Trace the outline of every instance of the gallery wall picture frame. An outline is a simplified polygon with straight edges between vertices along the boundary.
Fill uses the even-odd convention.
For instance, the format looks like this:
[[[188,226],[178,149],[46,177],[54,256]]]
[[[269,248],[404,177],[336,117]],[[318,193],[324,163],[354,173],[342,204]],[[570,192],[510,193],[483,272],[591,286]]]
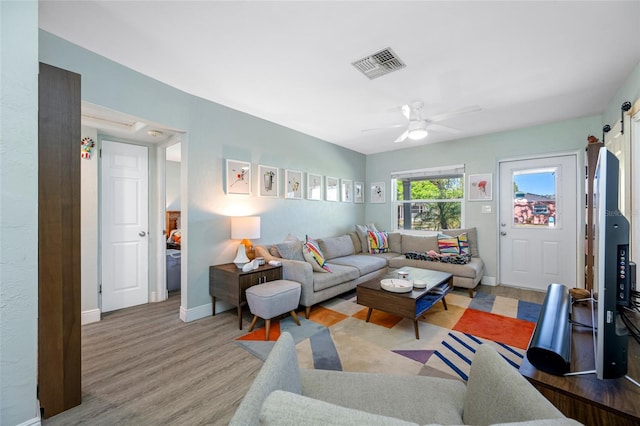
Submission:
[[[307,173],[307,199],[312,200],[322,200],[322,176],[317,174]]]
[[[288,170],[288,168],[285,172],[285,198],[292,199],[302,199],[303,189],[303,176],[302,172],[293,170]]]
[[[339,193],[339,183],[338,178],[326,176],[325,197],[326,201],[338,201]]]
[[[341,201],[344,202],[353,202],[353,181],[349,179],[342,179],[341,182]]]
[[[258,196],[263,197],[279,197],[279,189],[280,185],[279,174],[279,169],[275,167],[263,165],[258,165]]]
[[[468,186],[467,190],[468,194],[468,201],[488,201],[492,200],[492,173],[485,173],[483,174],[475,174],[469,175],[468,180]]]
[[[371,183],[370,190],[370,203],[385,203],[385,182],[375,182]]]
[[[226,192],[228,196],[230,194],[251,195],[251,163],[237,160],[227,159],[226,162]]]
[[[355,181],[354,184],[354,203],[364,203],[364,183],[360,181]]]

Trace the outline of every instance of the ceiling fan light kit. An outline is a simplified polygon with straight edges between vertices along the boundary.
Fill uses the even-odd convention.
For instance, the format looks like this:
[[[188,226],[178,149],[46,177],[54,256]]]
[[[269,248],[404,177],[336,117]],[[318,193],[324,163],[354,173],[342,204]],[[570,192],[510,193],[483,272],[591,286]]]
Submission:
[[[428,134],[426,121],[423,120],[419,121],[414,121],[409,123],[409,125],[407,137],[412,140],[417,140],[424,139]]]

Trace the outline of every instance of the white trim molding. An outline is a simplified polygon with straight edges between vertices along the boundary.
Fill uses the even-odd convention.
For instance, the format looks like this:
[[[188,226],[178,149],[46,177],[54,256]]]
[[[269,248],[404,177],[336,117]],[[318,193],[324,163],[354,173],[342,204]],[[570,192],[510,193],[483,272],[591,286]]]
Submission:
[[[483,276],[482,280],[481,278],[481,283],[482,285],[497,286],[497,282],[496,277],[488,276]]]
[[[198,307],[188,309],[181,305],[180,308],[180,319],[184,322],[189,322],[193,321],[213,315],[213,307],[212,303],[206,303],[208,304],[198,306]]]
[[[100,309],[93,309],[89,310],[83,311],[81,313],[81,325],[84,325],[96,322],[99,322],[101,319],[101,313]]]
[[[15,426],[39,426],[43,423],[41,423],[41,419],[39,417],[35,417],[17,425]]]

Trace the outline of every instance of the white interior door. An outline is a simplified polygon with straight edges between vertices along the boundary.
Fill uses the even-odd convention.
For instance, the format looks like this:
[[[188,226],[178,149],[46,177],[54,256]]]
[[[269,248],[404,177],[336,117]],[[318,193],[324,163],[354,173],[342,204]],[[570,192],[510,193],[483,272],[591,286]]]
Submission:
[[[147,303],[149,290],[148,273],[148,147],[106,141],[102,142],[102,208],[102,311],[106,312],[131,306]]]
[[[578,214],[577,159],[575,155],[500,162],[500,220],[499,224],[500,240],[500,280],[502,284],[538,290],[546,290],[550,283],[560,283],[570,287],[577,286],[577,226]]]

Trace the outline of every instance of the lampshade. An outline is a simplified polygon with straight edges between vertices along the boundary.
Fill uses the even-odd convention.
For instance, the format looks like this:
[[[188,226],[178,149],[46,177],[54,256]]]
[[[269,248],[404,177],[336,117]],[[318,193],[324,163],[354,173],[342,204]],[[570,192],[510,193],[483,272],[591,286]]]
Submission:
[[[241,240],[246,239],[255,239],[260,238],[260,216],[249,216],[245,217],[231,217],[231,239]]]

